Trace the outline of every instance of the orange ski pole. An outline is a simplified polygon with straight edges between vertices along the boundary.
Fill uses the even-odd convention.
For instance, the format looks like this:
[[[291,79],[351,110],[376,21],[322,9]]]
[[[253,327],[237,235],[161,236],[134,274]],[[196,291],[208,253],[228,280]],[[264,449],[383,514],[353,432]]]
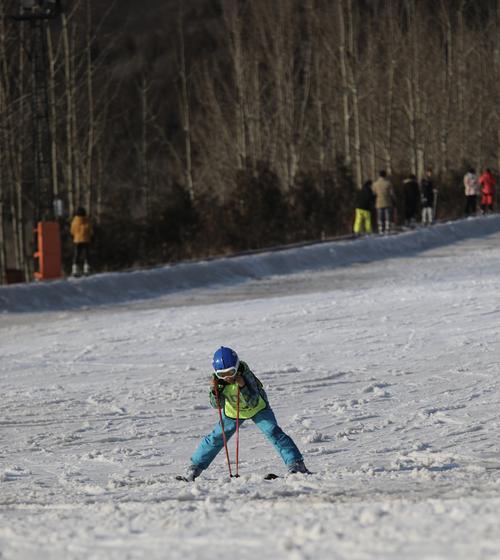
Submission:
[[[227,440],[224,428],[224,425],[222,416],[222,412],[220,404],[218,388],[218,382],[215,385],[215,392],[217,403],[219,419],[221,427],[224,445],[225,451],[228,467],[230,477],[233,477],[231,467],[228,450]]]
[[[235,477],[239,477],[239,426],[240,404],[240,388],[238,384],[237,395],[237,405],[236,428],[236,472]]]

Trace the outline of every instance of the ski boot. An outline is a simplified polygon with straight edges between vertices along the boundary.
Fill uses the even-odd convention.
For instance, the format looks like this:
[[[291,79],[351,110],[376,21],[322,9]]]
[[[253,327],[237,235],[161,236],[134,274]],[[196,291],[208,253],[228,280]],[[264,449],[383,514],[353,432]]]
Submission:
[[[176,479],[181,481],[188,482],[193,482],[201,473],[203,469],[193,464],[192,464],[187,468],[186,473],[184,476],[177,476]]]
[[[303,460],[299,460],[295,462],[288,466],[288,470],[289,474],[294,474],[298,473],[305,474],[312,474],[307,468],[305,465]]]

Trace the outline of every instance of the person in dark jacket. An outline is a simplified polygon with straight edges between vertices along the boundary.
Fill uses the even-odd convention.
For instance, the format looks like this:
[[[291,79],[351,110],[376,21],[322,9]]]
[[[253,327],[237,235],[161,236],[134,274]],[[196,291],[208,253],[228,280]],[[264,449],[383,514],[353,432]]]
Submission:
[[[421,182],[421,188],[422,220],[422,225],[431,225],[434,221],[434,205],[437,192],[432,179],[432,172],[429,168]]]
[[[362,233],[371,234],[372,232],[371,214],[374,206],[374,202],[375,198],[372,189],[372,180],[367,180],[357,194],[356,198],[355,221],[353,230],[356,235],[361,235]]]
[[[416,176],[414,174],[410,174],[403,182],[404,203],[405,213],[405,225],[409,227],[415,226],[417,219],[417,214],[420,197],[420,191]]]

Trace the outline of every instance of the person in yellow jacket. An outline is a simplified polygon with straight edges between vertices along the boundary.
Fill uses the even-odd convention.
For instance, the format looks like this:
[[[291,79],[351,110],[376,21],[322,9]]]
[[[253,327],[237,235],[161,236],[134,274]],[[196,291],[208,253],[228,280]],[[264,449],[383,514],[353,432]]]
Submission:
[[[86,276],[90,273],[89,256],[89,248],[93,233],[92,225],[83,207],[79,207],[76,211],[72,221],[70,230],[73,238],[74,248],[72,270],[72,276],[79,276],[82,270],[80,266],[83,261],[83,272]]]

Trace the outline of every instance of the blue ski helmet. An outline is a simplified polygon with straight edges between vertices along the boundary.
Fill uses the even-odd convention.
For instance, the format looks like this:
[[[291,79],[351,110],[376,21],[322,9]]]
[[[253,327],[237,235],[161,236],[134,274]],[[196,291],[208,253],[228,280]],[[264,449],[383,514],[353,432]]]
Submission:
[[[213,359],[213,367],[215,372],[227,370],[233,368],[238,369],[239,364],[239,360],[238,356],[236,352],[230,348],[221,346],[214,354]]]

